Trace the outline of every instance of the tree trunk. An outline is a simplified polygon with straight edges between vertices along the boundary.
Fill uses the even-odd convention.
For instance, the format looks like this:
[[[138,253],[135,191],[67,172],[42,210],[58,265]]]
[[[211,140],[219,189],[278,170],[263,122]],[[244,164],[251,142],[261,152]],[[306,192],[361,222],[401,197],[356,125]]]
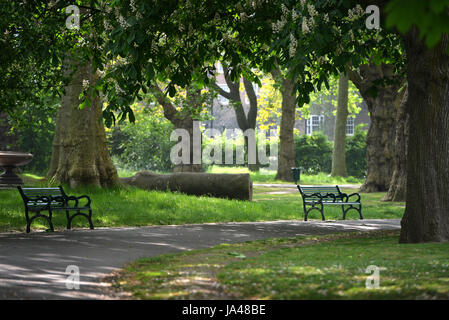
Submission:
[[[157,174],[146,171],[137,172],[135,176],[128,178],[122,178],[121,181],[126,184],[148,190],[152,190],[167,191],[165,190],[176,191],[190,195],[203,196],[205,195],[214,197],[252,201],[252,182],[249,174],[223,174],[191,173],[187,172],[168,174]]]
[[[403,37],[407,56],[408,97],[406,107],[410,122],[407,161],[407,184],[406,209],[401,224],[400,242],[412,243],[438,241],[449,241],[449,128],[449,57],[447,53],[449,42],[449,36],[445,34],[439,44],[432,49],[428,49],[420,38],[417,29],[413,29]]]
[[[292,182],[293,180],[291,171],[291,167],[295,167],[295,161],[296,155],[294,149],[294,130],[296,107],[296,95],[294,92],[294,82],[290,79],[286,78],[282,78],[282,74],[279,67],[271,72],[274,79],[278,81],[282,81],[281,91],[282,97],[282,116],[280,126],[280,134],[279,138],[280,142],[279,149],[279,156],[277,173],[274,179],[288,181]]]
[[[249,129],[251,129],[255,132],[257,120],[257,112],[258,110],[257,97],[252,84],[249,80],[243,78],[243,82],[250,106],[247,115],[244,110],[240,95],[240,79],[234,82],[229,78],[229,69],[223,65],[224,77],[230,92],[224,90],[214,83],[210,86],[222,96],[227,99],[232,103],[235,113],[238,126],[244,132]],[[252,164],[248,164],[248,169],[253,172],[259,171],[260,165],[257,150],[255,155],[256,161]],[[248,140],[245,136],[245,149],[249,160],[248,149]]]
[[[194,120],[188,112],[190,110],[177,110],[176,108],[165,95],[161,89],[156,85],[153,84],[149,86],[158,102],[162,107],[164,111],[164,116],[174,125],[175,129],[185,129],[189,134],[190,143],[189,158],[189,163],[183,163],[175,165],[174,172],[200,172],[204,171],[201,163],[194,163],[194,156],[195,152],[199,152],[201,158],[201,152],[202,154],[201,146],[201,133],[198,134],[200,139],[199,146],[200,150],[195,150],[196,145],[194,143]],[[188,104],[195,106],[196,100],[193,93],[188,89],[187,94]]]
[[[379,192],[388,191],[393,171],[395,128],[396,113],[395,102],[400,85],[398,81],[394,81],[383,86],[379,86],[376,81],[388,79],[393,80],[397,77],[393,72],[393,66],[384,64],[378,66],[374,64],[367,64],[359,67],[359,75],[352,71],[349,73],[351,81],[356,85],[367,104],[371,120],[370,127],[367,136],[367,175],[364,183],[361,188],[361,192]],[[377,87],[378,91],[376,97],[371,93],[372,87]]]
[[[393,164],[394,168],[393,175],[391,180],[389,189],[382,201],[406,201],[407,166],[406,168],[407,158],[407,150],[409,127],[409,117],[405,110],[408,94],[406,88],[403,88],[403,93],[398,96],[398,104],[396,123],[395,153]]]
[[[111,160],[107,146],[106,137],[103,123],[99,121],[102,110],[100,96],[91,97],[91,106],[79,109],[79,96],[82,91],[83,80],[88,80],[92,86],[97,79],[89,63],[85,63],[76,70],[70,82],[65,89],[65,93],[62,98],[62,103],[58,112],[53,146],[52,159],[47,177],[51,180],[66,183],[73,187],[92,185],[106,187],[118,184],[119,180],[116,169]],[[66,66],[71,64],[67,58]],[[71,68],[67,67],[67,74]]]
[[[347,173],[345,153],[346,135],[346,131],[348,112],[348,94],[349,82],[348,78],[345,74],[341,73],[339,77],[338,92],[338,96],[337,111],[335,120],[334,133],[334,143],[333,150],[332,167],[331,176],[339,176],[346,177]]]

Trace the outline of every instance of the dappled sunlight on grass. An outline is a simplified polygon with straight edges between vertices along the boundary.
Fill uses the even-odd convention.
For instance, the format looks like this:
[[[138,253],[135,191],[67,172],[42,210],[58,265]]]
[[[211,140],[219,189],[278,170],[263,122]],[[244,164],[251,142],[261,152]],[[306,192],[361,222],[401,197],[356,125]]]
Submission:
[[[71,195],[88,195],[92,198],[93,222],[96,227],[109,227],[162,225],[194,223],[288,220],[302,220],[304,216],[299,191],[294,188],[276,188],[254,187],[253,201],[243,201],[214,198],[205,196],[199,197],[170,192],[147,191],[132,187],[101,188],[95,187],[88,187],[73,189],[64,186],[67,193]],[[2,204],[0,211],[0,231],[25,231],[25,222],[23,202],[16,188],[10,190],[0,190],[0,200]],[[380,218],[400,218],[404,211],[404,203],[382,202],[383,193],[374,193],[370,194],[362,194],[363,214],[365,219]],[[337,220],[342,218],[341,208],[326,206],[325,210],[326,220]],[[65,213],[56,212],[53,217],[54,224],[56,229],[63,229],[66,225]],[[41,218],[34,221],[32,225],[32,230],[44,230],[48,228],[47,221]],[[73,228],[84,228],[88,227],[86,219],[82,217],[78,217],[73,220]],[[49,186],[45,181],[32,180],[27,186]],[[311,212],[309,219],[322,219],[318,212]],[[354,212],[348,212],[348,219],[358,219],[358,214]],[[354,189],[343,189],[343,192],[354,192]]]
[[[230,174],[245,173],[249,173],[254,184],[255,183],[267,183],[292,184],[292,182],[288,182],[280,180],[275,180],[276,172],[275,170],[270,170],[261,168],[259,172],[252,172],[246,167],[222,166],[212,166],[208,168],[208,173],[226,173]],[[363,183],[363,179],[352,177],[332,177],[327,173],[320,173],[315,175],[301,174],[300,184],[359,184]]]
[[[168,299],[220,298],[225,296],[241,299],[443,299],[449,298],[449,258],[448,254],[449,243],[398,244],[398,231],[378,231],[370,233],[343,234],[285,239],[276,239],[218,246],[214,248],[181,253],[140,260],[127,266],[121,273],[117,279],[116,289],[130,292],[134,298],[159,299],[162,295]],[[379,266],[379,288],[366,288],[367,277],[372,274],[366,272],[366,268],[371,265]],[[149,279],[145,282],[137,280],[136,273],[155,272],[155,269],[162,273],[156,280]],[[215,284],[206,288],[202,297],[197,284],[201,281]],[[228,252],[239,252],[246,258],[237,258]]]

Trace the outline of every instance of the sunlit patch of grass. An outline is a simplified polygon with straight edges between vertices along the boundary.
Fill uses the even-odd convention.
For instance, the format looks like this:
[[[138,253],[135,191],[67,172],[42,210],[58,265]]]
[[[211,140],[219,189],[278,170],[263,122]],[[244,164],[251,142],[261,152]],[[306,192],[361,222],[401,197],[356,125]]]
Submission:
[[[199,197],[169,192],[147,191],[131,187],[102,188],[90,187],[73,189],[64,187],[68,194],[79,195],[87,194],[92,198],[93,220],[95,227],[112,227],[162,225],[194,223],[229,222],[267,221],[280,220],[303,220],[304,216],[300,194],[296,188],[269,188],[255,186],[254,190],[253,201],[242,201],[222,199],[203,196]],[[8,190],[0,190],[0,231],[25,231],[24,204],[16,188]],[[404,203],[382,202],[383,193],[362,194],[363,214],[365,219],[382,218],[401,218],[404,211]],[[337,207],[327,206],[324,211],[327,220],[337,220],[342,218],[341,209]],[[66,225],[65,213],[55,212],[53,221],[56,229],[63,229]],[[47,221],[42,218],[35,220],[32,225],[32,230],[44,230],[48,228]],[[49,186],[48,181],[28,177],[27,186]],[[83,217],[78,217],[73,220],[73,227],[88,227],[87,220]],[[322,218],[318,212],[312,212],[309,216],[310,220]],[[348,219],[359,219],[356,211],[348,214]],[[353,193],[356,189],[343,189],[343,192]]]
[[[245,173],[249,173],[254,184],[255,183],[265,183],[288,184],[293,184],[288,182],[281,180],[275,180],[276,170],[270,170],[261,168],[259,172],[251,172],[247,167],[221,166],[212,166],[208,168],[208,173],[223,173],[232,174]],[[338,184],[363,184],[363,179],[352,177],[332,177],[327,173],[319,173],[315,175],[311,175],[302,173],[299,183],[304,184],[318,185],[327,184],[333,185]]]
[[[135,298],[152,299],[170,299],[192,299],[203,298],[210,299],[227,297],[242,299],[449,299],[448,277],[449,269],[448,243],[398,244],[398,231],[377,231],[369,233],[337,234],[326,236],[305,237],[285,239],[275,239],[217,246],[213,248],[160,256],[156,258],[143,259],[128,265],[114,281],[116,290],[128,292]],[[379,288],[370,288],[366,286],[367,277],[371,275],[365,271],[369,265],[379,266]],[[137,274],[157,270],[166,276],[144,282],[138,280]],[[202,288],[208,293],[201,295],[198,287],[201,280],[215,285]],[[245,259],[238,259],[228,254],[230,251],[244,253]]]

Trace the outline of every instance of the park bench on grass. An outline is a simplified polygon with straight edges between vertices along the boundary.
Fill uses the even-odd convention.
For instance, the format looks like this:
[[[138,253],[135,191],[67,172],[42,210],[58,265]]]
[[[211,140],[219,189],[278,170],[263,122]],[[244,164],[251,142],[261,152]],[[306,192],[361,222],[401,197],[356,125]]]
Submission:
[[[304,220],[307,221],[308,215],[313,210],[318,210],[321,214],[323,222],[325,221],[324,210],[324,205],[334,205],[341,206],[343,215],[343,219],[346,219],[346,215],[349,210],[354,209],[359,213],[360,219],[364,219],[361,212],[362,207],[360,194],[356,193],[348,194],[342,193],[338,185],[334,186],[303,186],[297,185],[302,197],[304,213]],[[349,199],[357,195],[357,199]],[[312,207],[307,209],[307,205]]]
[[[73,196],[68,196],[63,190],[62,186],[55,188],[24,188],[17,186],[24,202],[25,208],[25,215],[27,224],[25,232],[30,233],[30,226],[33,220],[39,217],[45,218],[48,221],[51,231],[54,231],[52,220],[52,215],[54,211],[65,211],[67,220],[67,229],[71,229],[71,221],[77,216],[83,216],[87,218],[91,229],[95,229],[94,228],[91,218],[92,214],[91,205],[91,199],[86,195],[77,197]],[[80,205],[80,200],[87,200],[87,203]],[[34,211],[35,215],[30,218],[29,213]],[[43,211],[48,211],[48,216],[41,213]],[[70,211],[77,211],[72,215],[70,217]],[[86,211],[89,213],[84,213],[80,211]]]

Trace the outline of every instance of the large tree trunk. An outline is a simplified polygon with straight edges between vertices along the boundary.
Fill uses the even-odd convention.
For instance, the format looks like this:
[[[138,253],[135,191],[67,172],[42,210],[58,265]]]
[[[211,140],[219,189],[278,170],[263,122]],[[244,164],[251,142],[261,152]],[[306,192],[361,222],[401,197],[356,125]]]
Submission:
[[[402,94],[398,95],[398,104],[396,123],[395,153],[394,162],[393,161],[394,169],[388,192],[382,200],[385,201],[406,201],[407,166],[406,168],[407,159],[407,151],[409,127],[409,118],[406,112],[406,104],[408,95],[406,87],[404,88]]]
[[[65,93],[62,98],[62,103],[58,112],[53,146],[52,159],[47,177],[51,180],[66,183],[73,187],[92,185],[105,187],[118,184],[119,180],[116,169],[111,160],[107,146],[106,137],[103,123],[99,121],[102,110],[100,96],[91,97],[91,105],[79,110],[79,96],[82,91],[83,80],[88,80],[92,86],[95,82],[96,77],[89,63],[85,63],[77,68],[70,82],[65,89]],[[67,66],[67,72],[71,69]]]
[[[395,102],[400,85],[398,81],[394,81],[383,86],[379,86],[376,81],[387,79],[394,80],[396,76],[393,72],[393,66],[384,64],[378,66],[374,64],[367,64],[359,67],[359,73],[351,72],[349,73],[351,81],[356,85],[367,104],[371,120],[370,127],[367,136],[367,175],[364,183],[361,188],[361,192],[380,192],[388,190],[393,172],[394,147],[396,111]],[[378,91],[376,97],[371,94],[372,87],[377,87]]]
[[[410,118],[407,163],[407,185],[406,208],[401,224],[400,242],[414,243],[418,242],[449,241],[449,194],[448,190],[449,182],[449,57],[447,53],[449,42],[449,35],[444,35],[440,43],[432,49],[428,49],[419,37],[418,30],[412,29],[404,38],[407,57],[408,96],[406,108]]]
[[[345,74],[341,73],[339,77],[338,92],[338,96],[337,111],[335,120],[334,135],[334,143],[333,150],[332,167],[331,176],[347,176],[346,159],[345,155],[346,135],[346,131],[348,112],[348,94],[349,82],[348,78]]]
[[[296,95],[294,92],[294,83],[291,79],[285,78],[279,79],[282,75],[278,66],[272,73],[273,77],[278,81],[282,81],[282,115],[280,127],[280,137],[279,156],[277,173],[274,179],[288,181],[293,181],[291,170],[292,167],[295,167],[295,161],[296,155],[294,149],[294,130],[296,106]]]
[[[232,199],[245,200],[252,201],[252,182],[249,174],[223,174],[191,173],[187,172],[168,174],[157,174],[146,171],[140,171],[135,176],[128,178],[122,178],[121,181],[126,184],[148,190],[152,190],[167,191],[165,190],[176,191],[190,195],[203,196],[209,196]]]

